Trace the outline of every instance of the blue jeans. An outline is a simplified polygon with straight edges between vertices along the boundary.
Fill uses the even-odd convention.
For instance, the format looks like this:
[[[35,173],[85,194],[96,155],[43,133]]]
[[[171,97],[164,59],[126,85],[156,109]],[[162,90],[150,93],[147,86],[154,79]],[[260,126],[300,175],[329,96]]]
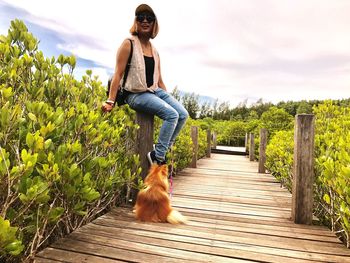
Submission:
[[[158,142],[155,146],[155,154],[157,159],[161,161],[165,160],[166,153],[169,147],[174,144],[175,140],[186,121],[188,117],[188,113],[184,107],[172,96],[167,92],[160,88],[156,88],[155,93],[147,92],[130,94],[127,98],[126,101],[132,109],[157,116],[163,120],[163,123],[160,130]]]

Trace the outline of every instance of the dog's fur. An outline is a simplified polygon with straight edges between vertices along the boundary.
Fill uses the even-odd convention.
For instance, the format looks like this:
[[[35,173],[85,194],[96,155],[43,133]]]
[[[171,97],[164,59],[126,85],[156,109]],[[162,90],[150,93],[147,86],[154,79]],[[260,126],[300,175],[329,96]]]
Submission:
[[[177,211],[172,209],[170,203],[170,199],[168,195],[169,188],[168,177],[168,169],[167,165],[160,165],[153,164],[150,169],[148,174],[144,182],[145,187],[138,192],[136,203],[134,207],[134,211],[137,219],[142,221],[151,222],[168,222],[172,224],[186,223],[187,219],[183,216]]]

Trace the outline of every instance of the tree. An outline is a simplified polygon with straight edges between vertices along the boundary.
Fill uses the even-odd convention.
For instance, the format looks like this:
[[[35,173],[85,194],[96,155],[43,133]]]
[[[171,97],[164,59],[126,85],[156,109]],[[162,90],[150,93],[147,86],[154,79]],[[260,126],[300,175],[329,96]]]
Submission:
[[[200,108],[198,100],[199,95],[195,95],[194,93],[186,93],[182,98],[182,103],[186,110],[188,111],[189,115],[192,119],[197,119]]]
[[[276,132],[282,130],[288,130],[292,128],[293,126],[293,116],[288,113],[283,109],[280,109],[274,106],[267,111],[263,113],[260,119],[261,122],[260,126],[267,129],[269,133],[269,135],[273,135]]]
[[[204,102],[201,106],[200,112],[199,114],[199,118],[202,119],[207,117],[211,117],[213,114],[213,110],[211,108],[211,104],[208,102]]]
[[[311,114],[312,112],[312,105],[305,101],[301,101],[299,104],[299,105],[296,112],[298,114]]]
[[[271,107],[274,106],[272,103],[263,103],[263,101],[261,97],[259,100],[250,107],[250,110],[255,110],[257,113],[259,117]]]
[[[181,100],[181,96],[177,86],[175,86],[175,87],[171,93],[171,94],[176,100],[180,101]]]

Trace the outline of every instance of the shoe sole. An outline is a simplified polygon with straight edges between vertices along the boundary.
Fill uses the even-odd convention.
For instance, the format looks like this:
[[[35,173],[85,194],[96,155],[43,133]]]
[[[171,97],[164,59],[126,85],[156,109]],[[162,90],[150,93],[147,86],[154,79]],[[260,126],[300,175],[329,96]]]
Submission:
[[[150,152],[148,153],[147,154],[147,158],[149,162],[150,166],[152,166],[153,162],[151,156],[151,152]]]

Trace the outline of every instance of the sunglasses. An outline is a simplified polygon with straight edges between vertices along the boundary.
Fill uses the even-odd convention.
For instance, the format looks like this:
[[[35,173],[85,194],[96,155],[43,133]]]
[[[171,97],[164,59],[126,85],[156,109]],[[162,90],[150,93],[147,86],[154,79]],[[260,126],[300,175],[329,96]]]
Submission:
[[[148,23],[154,22],[156,18],[154,17],[156,16],[145,14],[140,14],[136,16],[136,20],[139,22],[143,22],[146,18],[146,20]]]

